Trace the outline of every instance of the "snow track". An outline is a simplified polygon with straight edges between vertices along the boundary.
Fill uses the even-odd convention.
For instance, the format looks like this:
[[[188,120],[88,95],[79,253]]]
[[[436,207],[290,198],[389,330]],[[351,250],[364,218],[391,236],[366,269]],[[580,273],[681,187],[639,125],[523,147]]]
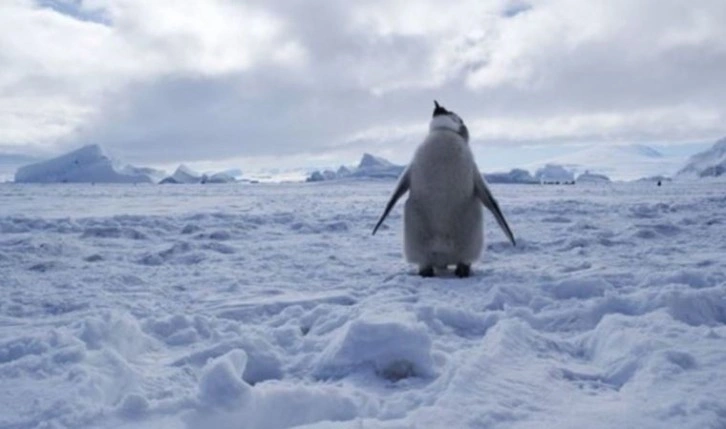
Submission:
[[[649,184],[617,184],[606,186],[495,186],[493,190],[519,241],[511,248],[490,216],[485,220],[486,251],[468,280],[452,275],[423,280],[401,259],[401,208],[395,209],[377,236],[369,235],[393,185],[389,182],[276,185],[154,186],[0,185],[0,428],[92,427],[165,428],[410,428],[414,427],[557,428],[726,428],[726,220],[726,199],[719,184],[675,183],[658,188]]]

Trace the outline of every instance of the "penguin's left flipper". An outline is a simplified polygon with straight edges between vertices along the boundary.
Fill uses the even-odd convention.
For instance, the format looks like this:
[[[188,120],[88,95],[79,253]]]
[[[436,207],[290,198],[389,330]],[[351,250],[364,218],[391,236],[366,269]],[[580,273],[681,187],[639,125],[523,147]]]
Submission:
[[[475,176],[475,196],[481,201],[485,207],[491,211],[499,225],[505,233],[513,245],[516,246],[516,242],[513,234],[497,202],[493,196],[482,176],[478,172]]]
[[[402,174],[396,187],[388,202],[382,215],[372,231],[372,235],[374,235],[396,203],[410,188],[410,177],[409,170],[407,167]]]

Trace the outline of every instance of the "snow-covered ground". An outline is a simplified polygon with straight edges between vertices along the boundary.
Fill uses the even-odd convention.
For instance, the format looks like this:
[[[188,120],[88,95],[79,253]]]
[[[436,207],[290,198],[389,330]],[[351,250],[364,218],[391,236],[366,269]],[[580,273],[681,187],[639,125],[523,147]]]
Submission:
[[[489,215],[486,220],[486,250],[470,278],[420,278],[401,258],[401,206],[397,207],[377,236],[369,235],[394,183],[331,182],[314,184],[187,186],[117,185],[0,185],[0,428],[286,428],[301,425],[311,428],[726,428],[726,193],[714,183],[618,184],[599,186],[492,186],[517,237],[518,247],[512,248]]]

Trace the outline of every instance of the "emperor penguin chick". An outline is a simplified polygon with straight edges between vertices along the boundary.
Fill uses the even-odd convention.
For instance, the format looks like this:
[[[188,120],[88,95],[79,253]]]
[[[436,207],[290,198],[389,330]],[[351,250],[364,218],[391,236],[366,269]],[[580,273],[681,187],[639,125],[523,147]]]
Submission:
[[[483,220],[482,205],[491,211],[498,223],[513,245],[515,240],[510,228],[490,190],[479,171],[469,147],[469,133],[461,118],[457,114],[446,109],[434,101],[435,106],[427,137],[417,149],[411,162],[402,174],[394,191],[373,231],[376,232],[398,200],[408,191],[409,195],[404,208],[404,251],[407,261],[418,264],[420,276],[434,277],[434,269],[444,269],[451,265],[456,265],[455,274],[460,277],[469,277],[471,264],[480,256],[483,245]]]

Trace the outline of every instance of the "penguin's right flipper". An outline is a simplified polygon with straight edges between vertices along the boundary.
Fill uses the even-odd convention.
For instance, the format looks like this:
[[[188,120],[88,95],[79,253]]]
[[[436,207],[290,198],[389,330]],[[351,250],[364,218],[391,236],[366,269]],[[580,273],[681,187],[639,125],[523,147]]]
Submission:
[[[475,176],[475,196],[491,211],[499,225],[507,236],[512,244],[516,246],[515,238],[505,218],[501,211],[497,202],[493,196],[482,176],[478,172]]]
[[[396,203],[410,188],[410,177],[409,170],[407,167],[402,174],[396,187],[388,202],[382,215],[372,231],[372,235],[374,235]]]

